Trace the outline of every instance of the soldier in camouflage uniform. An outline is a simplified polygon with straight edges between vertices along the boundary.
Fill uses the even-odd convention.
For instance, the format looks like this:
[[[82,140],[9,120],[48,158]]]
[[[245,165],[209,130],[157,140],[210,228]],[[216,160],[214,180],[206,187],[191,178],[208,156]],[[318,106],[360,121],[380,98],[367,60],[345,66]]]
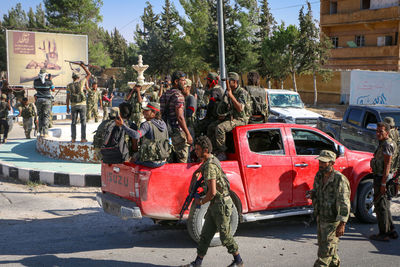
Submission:
[[[243,262],[239,253],[238,246],[230,231],[230,220],[232,211],[235,207],[230,196],[229,187],[226,176],[221,167],[221,165],[217,158],[211,154],[212,150],[212,145],[210,139],[205,136],[200,136],[195,145],[195,150],[197,157],[201,159],[202,164],[193,176],[196,181],[200,173],[204,179],[207,194],[201,199],[196,198],[194,205],[200,206],[210,202],[205,218],[204,224],[201,232],[200,239],[197,250],[197,255],[196,260],[185,266],[192,267],[201,266],[203,258],[206,254],[211,241],[217,231],[220,233],[220,238],[223,245],[227,248],[228,252],[233,255],[234,259],[232,263],[228,266],[243,266]],[[195,184],[193,179],[191,184]]]
[[[9,98],[7,101],[7,95],[5,94],[1,94],[0,111],[0,127],[3,127],[3,138],[2,143],[6,143],[9,129],[8,118],[8,114],[11,109],[11,106]]]
[[[143,96],[141,91],[143,83],[139,82],[135,84],[135,86],[130,92],[127,96],[125,100],[129,103],[131,104],[132,110],[130,120],[134,122],[139,127],[143,119],[142,108]]]
[[[185,100],[181,90],[184,90],[186,82],[186,74],[181,71],[175,71],[172,75],[172,87],[161,96],[160,101],[160,106],[162,118],[166,123],[168,128],[172,143],[176,163],[187,163],[188,158],[189,146],[193,143],[193,139],[187,127],[184,115]]]
[[[23,126],[25,133],[27,139],[30,139],[32,137],[30,136],[34,122],[37,120],[37,116],[36,109],[33,103],[28,103],[28,99],[27,98],[23,98],[22,100],[22,104],[19,109],[20,113],[20,117],[21,115],[23,119]]]
[[[395,229],[390,209],[390,202],[388,199],[386,192],[386,184],[389,178],[395,170],[395,167],[393,163],[393,159],[397,154],[397,144],[389,137],[390,131],[390,126],[384,122],[377,123],[376,135],[379,142],[378,148],[376,150],[370,164],[374,175],[374,200],[375,210],[378,222],[379,229],[379,233],[370,236],[370,239],[380,241],[387,241],[391,238],[396,239],[398,238],[398,234]]]
[[[192,136],[193,140],[195,137],[194,129],[195,125],[196,113],[197,106],[197,102],[195,98],[191,93],[192,82],[190,79],[186,79],[186,84],[184,89],[182,92],[185,98],[185,111],[184,109],[185,120],[189,131]]]
[[[391,117],[385,117],[384,120],[390,127],[389,137],[390,137],[397,145],[399,141],[399,134],[398,130],[395,126],[395,122],[393,118]]]
[[[318,258],[314,264],[315,267],[320,266],[340,266],[340,260],[337,252],[337,248],[340,236],[344,235],[345,225],[348,220],[350,212],[350,187],[348,179],[338,171],[334,170],[333,166],[336,159],[336,155],[333,151],[323,150],[317,158],[319,161],[319,170],[315,177],[314,182],[313,189],[309,192],[312,199],[312,203],[314,208],[314,215],[317,220],[318,254]]]
[[[97,81],[95,80],[93,80],[92,84],[92,88],[88,90],[87,95],[87,121],[89,121],[93,115],[95,122],[98,122],[98,103],[100,98],[100,94],[97,89]],[[102,104],[100,101],[100,106],[102,109]]]
[[[39,130],[39,135],[46,137],[48,134],[48,130],[50,122],[51,116],[52,96],[50,91],[54,92],[55,88],[52,82],[48,77],[48,73],[46,73],[46,69],[41,69],[37,79],[34,80],[34,87],[37,92],[35,95],[36,97],[36,105],[38,118]]]
[[[245,125],[247,124],[251,111],[251,100],[247,91],[240,87],[239,82],[239,75],[233,71],[228,74],[227,91],[222,102],[219,103],[217,108],[218,120],[212,123],[208,128],[207,136],[215,143],[216,147],[215,151],[220,153],[222,160],[224,157],[224,153],[227,149],[225,143],[226,137],[226,133],[232,131],[235,127]]]
[[[222,101],[224,93],[223,88],[218,84],[219,80],[218,74],[213,72],[209,72],[206,79],[207,81],[206,87],[202,99],[199,100],[205,105],[207,105],[207,109],[206,114],[204,119],[197,121],[195,129],[195,135],[198,136],[207,134],[207,130],[209,125],[214,122],[218,121],[218,116],[216,110],[218,104]]]

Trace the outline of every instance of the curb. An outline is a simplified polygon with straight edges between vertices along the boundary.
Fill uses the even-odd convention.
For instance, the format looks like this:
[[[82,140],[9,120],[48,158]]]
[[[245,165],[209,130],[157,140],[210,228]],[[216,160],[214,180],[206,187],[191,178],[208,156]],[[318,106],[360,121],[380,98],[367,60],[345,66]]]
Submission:
[[[0,174],[7,178],[12,178],[21,180],[27,182],[29,181],[34,182],[39,182],[48,184],[53,185],[70,186],[85,187],[101,187],[101,175],[95,174],[81,174],[67,173],[48,171],[39,171],[34,169],[20,168],[10,165],[0,161]]]

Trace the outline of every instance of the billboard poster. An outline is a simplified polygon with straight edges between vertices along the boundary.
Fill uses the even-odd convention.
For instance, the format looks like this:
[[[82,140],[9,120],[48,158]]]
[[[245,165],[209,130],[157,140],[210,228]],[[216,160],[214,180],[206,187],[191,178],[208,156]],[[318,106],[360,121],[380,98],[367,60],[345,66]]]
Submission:
[[[400,105],[400,73],[393,72],[373,71],[367,71],[355,70],[351,71],[350,94],[350,104],[355,105]]]
[[[36,79],[41,68],[45,68],[52,78],[53,84],[57,87],[65,87],[68,83],[72,82],[72,71],[84,73],[80,66],[73,64],[72,66],[64,60],[75,61],[82,61],[88,64],[88,41],[86,35],[79,35],[52,33],[21,31],[7,30],[6,34],[7,42],[7,62],[8,80],[10,85],[33,86],[33,80]]]

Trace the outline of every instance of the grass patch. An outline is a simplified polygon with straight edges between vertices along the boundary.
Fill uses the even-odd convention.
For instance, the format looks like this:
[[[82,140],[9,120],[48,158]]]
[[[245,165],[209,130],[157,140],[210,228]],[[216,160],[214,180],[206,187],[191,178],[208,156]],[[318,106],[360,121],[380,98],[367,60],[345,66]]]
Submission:
[[[28,181],[27,183],[26,181],[26,185],[29,187],[34,188],[44,185],[46,184],[40,181],[35,182],[37,181]]]

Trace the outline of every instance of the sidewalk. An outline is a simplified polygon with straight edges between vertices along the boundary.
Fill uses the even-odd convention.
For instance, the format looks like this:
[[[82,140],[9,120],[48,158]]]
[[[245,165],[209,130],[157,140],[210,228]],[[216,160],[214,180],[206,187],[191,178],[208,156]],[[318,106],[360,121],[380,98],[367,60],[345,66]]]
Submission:
[[[36,151],[36,139],[25,139],[23,128],[18,123],[14,123],[13,128],[8,137],[7,144],[0,144],[0,162],[2,175],[26,181],[43,182],[49,184],[80,186],[101,186],[100,176],[101,170],[101,164],[83,163],[54,159],[43,156]],[[53,123],[56,128],[58,123],[67,123],[62,121]]]

